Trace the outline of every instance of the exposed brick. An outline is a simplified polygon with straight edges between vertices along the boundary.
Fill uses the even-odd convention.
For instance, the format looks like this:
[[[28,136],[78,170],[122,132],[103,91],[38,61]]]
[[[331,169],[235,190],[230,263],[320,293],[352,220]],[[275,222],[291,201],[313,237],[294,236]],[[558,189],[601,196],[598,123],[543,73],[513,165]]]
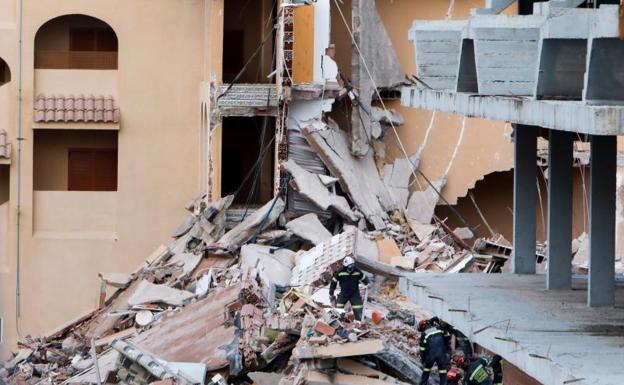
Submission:
[[[316,331],[322,334],[324,334],[328,336],[332,336],[335,334],[336,330],[332,327],[326,323],[320,320],[317,320],[314,327]]]

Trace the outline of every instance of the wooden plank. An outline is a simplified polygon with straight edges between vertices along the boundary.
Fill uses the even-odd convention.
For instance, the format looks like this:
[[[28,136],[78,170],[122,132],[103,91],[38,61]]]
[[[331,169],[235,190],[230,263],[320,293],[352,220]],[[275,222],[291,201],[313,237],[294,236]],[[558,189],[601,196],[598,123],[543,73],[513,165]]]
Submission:
[[[314,45],[314,8],[311,4],[294,8],[294,20],[293,65],[292,76],[295,84],[306,83],[313,83]]]

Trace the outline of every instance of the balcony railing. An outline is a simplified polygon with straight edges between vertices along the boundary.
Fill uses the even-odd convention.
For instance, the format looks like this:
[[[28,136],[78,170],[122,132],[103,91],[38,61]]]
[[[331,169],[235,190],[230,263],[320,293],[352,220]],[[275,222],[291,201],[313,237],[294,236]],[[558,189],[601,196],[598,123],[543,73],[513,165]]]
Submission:
[[[109,51],[51,51],[46,50],[35,52],[35,69],[85,69],[108,70],[117,69],[118,52]]]

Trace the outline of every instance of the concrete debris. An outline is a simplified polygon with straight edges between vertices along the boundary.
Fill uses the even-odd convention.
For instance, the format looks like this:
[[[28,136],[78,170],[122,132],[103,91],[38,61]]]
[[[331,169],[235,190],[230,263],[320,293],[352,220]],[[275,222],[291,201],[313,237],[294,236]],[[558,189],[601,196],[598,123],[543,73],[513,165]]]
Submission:
[[[99,277],[101,278],[103,282],[110,286],[118,288],[122,288],[126,286],[130,282],[131,278],[131,274],[119,273],[99,273]]]
[[[351,209],[347,201],[344,197],[330,193],[317,174],[313,174],[305,170],[294,162],[292,159],[282,164],[284,170],[291,174],[294,179],[293,184],[296,191],[304,197],[316,204],[320,209],[324,210],[333,209],[342,216],[351,221],[357,221],[358,217]]]
[[[430,224],[432,220],[435,208],[439,199],[439,194],[447,181],[443,179],[431,182],[433,186],[429,185],[424,191],[416,191],[412,193],[407,204],[406,217],[408,221],[414,221],[421,224]]]
[[[441,219],[431,224],[438,196],[431,188],[405,199],[406,210],[387,193],[388,189],[406,194],[411,177],[410,161],[399,159],[386,167],[383,183],[377,168],[384,165],[372,152],[358,158],[350,154],[347,134],[320,121],[302,123],[304,135],[334,176],[330,177],[306,171],[291,159],[282,165],[301,195],[322,209],[334,211],[328,215],[291,211],[279,196],[245,215],[241,208],[230,209],[233,195],[210,202],[205,194],[187,204],[188,213],[168,244],[159,246],[133,273],[99,273],[103,283],[118,289],[97,309],[66,324],[53,333],[40,338],[26,337],[19,350],[0,365],[0,381],[23,385],[68,383],[73,384],[174,385],[204,384],[221,385],[249,383],[250,377],[257,385],[364,384],[376,385],[418,383],[422,370],[417,346],[417,320],[429,316],[420,308],[399,297],[396,280],[408,272],[473,272],[496,273],[503,270],[509,259],[510,245],[500,236],[476,240],[472,249],[464,242],[474,237],[471,228],[450,229]],[[355,321],[350,304],[340,309],[333,307],[328,284],[347,256],[352,258],[373,284],[362,291],[364,320]],[[237,222],[226,232],[228,210],[240,211]],[[399,116],[387,115],[396,124]]]
[[[292,273],[291,285],[296,287],[318,285],[329,282],[331,276],[343,259],[349,256],[355,258],[357,254],[356,251],[356,231],[351,231],[333,236],[329,241],[320,244],[306,252],[302,253],[297,260],[297,263]]]
[[[469,228],[465,227],[461,227],[454,229],[453,232],[456,236],[463,240],[468,240],[473,238],[474,234]]]
[[[186,300],[188,300],[193,297],[193,294],[189,292],[168,287],[164,285],[157,285],[143,279],[140,283],[134,293],[128,300],[128,305],[133,306],[151,303],[162,303],[174,306],[182,306]]]
[[[409,186],[411,177],[413,173],[412,170],[416,170],[418,167],[418,163],[414,164],[410,159],[398,158],[393,162],[395,163],[385,165],[383,170],[384,174],[384,183],[387,187],[398,208],[402,209],[406,209],[409,196]]]
[[[338,178],[342,190],[346,192],[357,207],[362,212],[369,223],[373,225],[376,230],[383,230],[386,226],[385,222],[389,219],[387,213],[398,207],[390,196],[377,171],[373,153],[369,151],[358,158],[350,154],[348,136],[333,123],[331,127],[318,120],[312,120],[302,129],[302,133],[333,175]]]
[[[240,252],[241,266],[243,268],[247,267],[256,269],[261,275],[266,275],[267,281],[273,284],[285,286],[290,283],[292,271],[292,265],[281,261],[289,261],[295,252],[285,249],[277,249],[273,247],[254,244],[247,244],[242,247]],[[281,258],[277,259],[277,255],[281,255]]]
[[[277,198],[267,203],[228,232],[223,235],[217,242],[218,246],[228,250],[234,250],[239,249],[245,243],[254,237],[259,231],[260,226],[267,227],[274,223],[285,208],[285,203],[281,198]]]
[[[332,235],[323,225],[314,213],[309,213],[291,221],[286,224],[286,228],[288,229],[301,238],[311,242],[314,246],[330,239]]]

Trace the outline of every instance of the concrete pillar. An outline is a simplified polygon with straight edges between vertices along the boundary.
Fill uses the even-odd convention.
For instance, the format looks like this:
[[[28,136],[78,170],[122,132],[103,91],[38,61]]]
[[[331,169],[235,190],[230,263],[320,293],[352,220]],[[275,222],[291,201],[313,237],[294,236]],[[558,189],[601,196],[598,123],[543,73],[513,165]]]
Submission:
[[[548,252],[547,289],[571,289],[571,251],[573,207],[572,197],[573,159],[573,135],[569,132],[554,130],[550,130],[549,135],[548,197]]]
[[[514,189],[513,210],[514,214],[513,231],[513,262],[512,271],[516,274],[535,274],[536,268],[536,206],[537,202],[536,179],[537,166],[536,162],[537,140],[538,128],[533,126],[515,125],[514,158]]]
[[[591,147],[589,215],[589,266],[588,305],[593,307],[614,305],[615,279],[615,210],[617,155],[617,136],[591,136]]]

